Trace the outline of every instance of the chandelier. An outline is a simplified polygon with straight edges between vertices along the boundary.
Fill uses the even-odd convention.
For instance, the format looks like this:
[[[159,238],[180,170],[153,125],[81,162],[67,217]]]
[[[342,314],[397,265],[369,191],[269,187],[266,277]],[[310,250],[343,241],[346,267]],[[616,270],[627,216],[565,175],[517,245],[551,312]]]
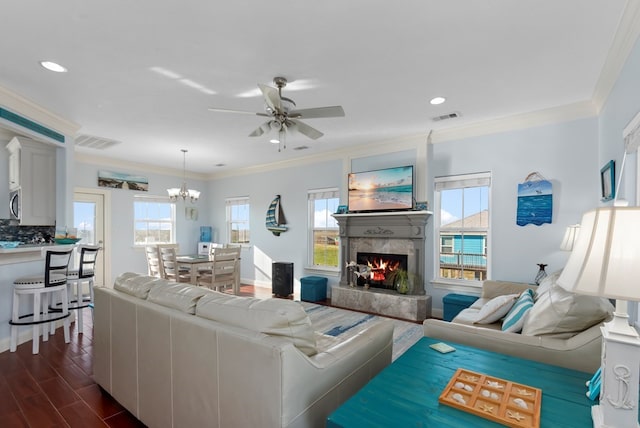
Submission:
[[[182,184],[180,188],[171,188],[167,189],[167,191],[171,201],[176,201],[180,196],[184,200],[190,198],[192,203],[198,200],[200,193],[199,191],[191,189],[187,189],[186,180],[186,157],[187,149],[180,149],[183,153],[183,180]]]

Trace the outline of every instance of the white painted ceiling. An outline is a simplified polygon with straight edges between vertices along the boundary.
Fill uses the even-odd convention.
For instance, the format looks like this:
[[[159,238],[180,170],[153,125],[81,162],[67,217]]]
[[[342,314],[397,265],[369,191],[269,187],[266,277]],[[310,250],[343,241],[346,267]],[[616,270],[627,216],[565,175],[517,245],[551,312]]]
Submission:
[[[206,174],[258,165],[357,146],[405,138],[447,128],[591,100],[625,9],[626,0],[402,0],[398,1],[344,0],[207,1],[203,0],[23,0],[4,3],[0,28],[0,85],[81,126],[80,133],[122,142],[106,150],[78,148],[80,152],[179,169],[182,165],[181,148],[188,148],[187,169]],[[251,138],[247,136],[265,120],[258,116],[207,111],[208,106],[262,112],[265,105],[256,90],[258,82],[271,85],[274,76],[284,76],[292,83],[282,91],[301,108],[343,105],[345,118],[306,119],[306,123],[326,134],[315,142],[299,134],[290,134],[283,152],[268,142],[269,136]],[[50,73],[39,66],[39,60],[53,60],[69,68],[69,73]],[[435,123],[430,118],[456,111],[463,117]],[[448,101],[436,107],[429,104],[430,98],[443,95]],[[175,73],[172,78],[157,72],[158,68]],[[306,145],[308,150],[293,150]]]

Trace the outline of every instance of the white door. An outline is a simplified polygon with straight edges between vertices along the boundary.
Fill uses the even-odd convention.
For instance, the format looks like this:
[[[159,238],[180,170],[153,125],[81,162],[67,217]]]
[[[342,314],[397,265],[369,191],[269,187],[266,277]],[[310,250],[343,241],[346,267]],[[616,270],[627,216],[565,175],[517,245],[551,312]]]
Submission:
[[[110,247],[107,239],[108,235],[107,206],[109,202],[109,192],[97,189],[77,189],[74,193],[74,222],[73,227],[77,229],[77,236],[82,239],[81,243],[93,245],[99,245],[103,248],[99,253],[95,275],[95,286],[102,286],[106,284],[110,284]]]

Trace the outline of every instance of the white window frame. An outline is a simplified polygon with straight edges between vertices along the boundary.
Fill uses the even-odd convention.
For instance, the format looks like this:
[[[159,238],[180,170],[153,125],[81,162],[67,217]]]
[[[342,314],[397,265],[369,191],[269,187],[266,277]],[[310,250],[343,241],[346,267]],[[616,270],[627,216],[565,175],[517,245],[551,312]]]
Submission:
[[[134,195],[132,207],[133,211],[133,227],[134,247],[143,247],[147,245],[163,243],[176,244],[176,208],[175,203],[170,201],[169,197],[140,195]],[[136,224],[141,222],[154,223],[162,223],[170,225],[170,238],[169,242],[155,242],[139,243],[135,242],[136,228]],[[168,220],[148,219],[140,219],[136,218],[135,206],[137,202],[146,203],[154,203],[167,204],[171,206],[171,218]]]
[[[469,232],[486,232],[486,238],[485,243],[487,256],[486,273],[487,280],[491,278],[491,266],[492,262],[491,245],[491,172],[482,172],[480,173],[466,174],[438,177],[434,178],[434,260],[433,284],[437,287],[443,288],[454,291],[476,290],[482,287],[482,281],[475,280],[453,279],[440,277],[441,221],[442,208],[441,203],[441,191],[446,190],[461,189],[475,187],[488,187],[488,224],[487,228],[463,228]]]
[[[315,201],[321,199],[340,199],[340,192],[338,188],[324,188],[322,189],[314,189],[308,191],[308,255],[307,261],[308,269],[318,270],[316,271],[340,272],[340,250],[338,253],[338,266],[318,265],[314,264],[314,242],[315,220]],[[338,226],[336,225],[335,229],[338,230]],[[329,230],[334,228],[325,228]],[[338,245],[338,250],[340,249],[339,243]]]
[[[232,219],[232,207],[240,205],[247,205],[249,208],[249,214],[251,209],[250,206],[250,198],[247,196],[243,197],[234,197],[225,199],[226,211],[226,220],[227,238],[226,240],[228,244],[239,244],[242,246],[249,246],[251,241],[251,235],[250,216],[245,220]],[[249,236],[249,242],[232,242],[232,233],[234,224],[241,224],[239,223],[246,224]]]

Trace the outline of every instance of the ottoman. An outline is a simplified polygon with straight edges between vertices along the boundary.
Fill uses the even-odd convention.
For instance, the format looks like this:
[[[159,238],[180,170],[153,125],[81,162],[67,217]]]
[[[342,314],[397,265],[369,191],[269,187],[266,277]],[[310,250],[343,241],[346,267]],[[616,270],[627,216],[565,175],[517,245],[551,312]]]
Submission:
[[[327,278],[324,277],[312,276],[300,278],[301,286],[301,301],[314,302],[326,300],[327,296]]]
[[[462,310],[467,308],[473,304],[478,298],[477,296],[464,295],[460,294],[448,294],[443,297],[443,321],[451,321]]]

